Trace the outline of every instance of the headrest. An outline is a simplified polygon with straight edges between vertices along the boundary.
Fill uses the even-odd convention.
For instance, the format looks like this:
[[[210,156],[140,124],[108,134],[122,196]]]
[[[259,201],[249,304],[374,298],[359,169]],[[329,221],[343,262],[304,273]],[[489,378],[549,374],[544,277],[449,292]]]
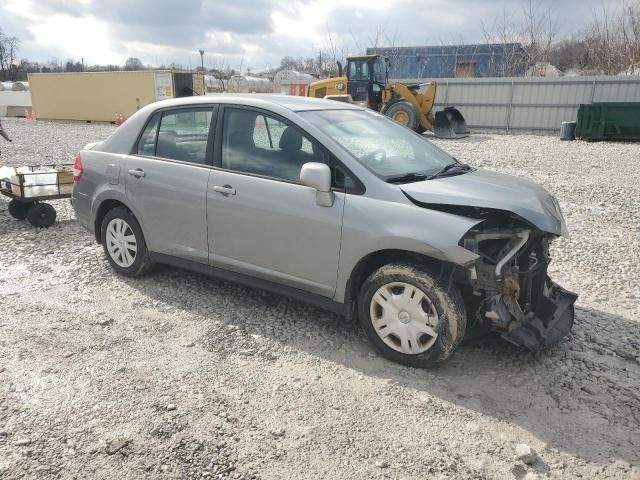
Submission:
[[[301,133],[294,128],[289,125],[284,131],[281,137],[279,144],[280,149],[284,151],[296,151],[300,150],[302,146],[302,142],[303,138]]]

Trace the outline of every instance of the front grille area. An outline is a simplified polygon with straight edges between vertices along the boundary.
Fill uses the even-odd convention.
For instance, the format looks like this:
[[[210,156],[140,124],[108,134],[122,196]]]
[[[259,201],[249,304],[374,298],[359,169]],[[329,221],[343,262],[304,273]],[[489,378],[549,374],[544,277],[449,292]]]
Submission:
[[[541,301],[547,276],[547,271],[550,261],[548,250],[548,242],[544,236],[536,236],[531,239],[519,253],[517,260],[519,271],[519,275],[520,293],[518,301],[523,311],[526,313],[530,311],[537,312],[541,306]]]

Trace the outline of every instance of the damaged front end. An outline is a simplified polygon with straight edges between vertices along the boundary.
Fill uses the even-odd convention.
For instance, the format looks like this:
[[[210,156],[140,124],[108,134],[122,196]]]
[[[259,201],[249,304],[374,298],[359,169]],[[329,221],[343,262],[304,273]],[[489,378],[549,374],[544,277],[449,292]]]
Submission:
[[[466,283],[473,289],[473,293],[482,299],[476,314],[477,321],[500,333],[502,337],[513,344],[536,350],[560,341],[572,328],[574,317],[573,305],[577,298],[576,294],[565,290],[550,279],[547,272],[550,261],[549,245],[554,235],[540,231],[524,223],[512,220],[506,225],[502,222],[482,222],[461,239],[461,246],[479,255],[479,259],[467,269]],[[493,228],[486,223],[494,223]]]
[[[528,180],[479,169],[460,175],[426,182],[413,182],[402,187],[403,193],[417,206],[458,216],[475,219],[479,222],[461,238],[457,246],[478,256],[475,260],[453,261],[464,268],[456,268],[454,279],[463,292],[474,294],[466,296],[468,313],[475,311],[479,332],[490,329],[499,332],[507,341],[534,350],[558,342],[569,332],[573,324],[575,302],[577,295],[562,288],[549,279],[547,272],[550,261],[549,244],[554,238],[568,234],[567,227],[557,200],[542,187]],[[468,323],[473,331],[473,318]]]

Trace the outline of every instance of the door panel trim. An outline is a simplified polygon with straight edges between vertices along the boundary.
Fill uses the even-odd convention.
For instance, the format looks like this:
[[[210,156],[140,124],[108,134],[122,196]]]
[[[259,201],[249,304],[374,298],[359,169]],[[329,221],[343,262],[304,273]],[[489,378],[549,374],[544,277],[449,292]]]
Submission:
[[[280,295],[318,307],[335,313],[344,317],[346,311],[345,304],[337,302],[329,298],[277,283],[225,269],[211,266],[188,260],[168,255],[149,252],[149,256],[152,261],[200,273],[220,279],[229,281]]]
[[[249,276],[258,276],[255,278],[262,278],[259,276],[270,277],[274,277],[274,270],[253,264],[249,264],[236,259],[216,254],[209,252],[209,261],[210,265],[215,265],[220,268],[242,274],[245,272],[252,272]],[[305,286],[318,292],[325,291],[327,295],[317,294],[328,298],[334,296],[335,292],[335,287],[317,283],[297,276],[287,274],[280,272],[276,272],[283,281]],[[261,279],[268,281],[266,278]]]

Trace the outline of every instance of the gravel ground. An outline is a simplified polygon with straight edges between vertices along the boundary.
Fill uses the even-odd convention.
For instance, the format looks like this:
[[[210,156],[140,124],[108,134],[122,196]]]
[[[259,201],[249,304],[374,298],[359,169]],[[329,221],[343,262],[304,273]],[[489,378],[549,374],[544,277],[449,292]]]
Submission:
[[[553,137],[477,134],[465,140],[436,142],[458,158],[472,165],[533,178],[558,196],[573,235],[554,243],[551,274],[560,284],[579,293],[574,333],[556,348],[533,355],[499,341],[463,346],[447,363],[432,370],[411,369],[388,362],[374,353],[360,330],[329,313],[279,297],[180,270],[160,267],[144,278],[132,280],[114,276],[93,238],[75,221],[68,201],[56,201],[60,221],[42,232],[9,217],[4,199],[0,199],[0,479],[36,478],[262,478],[266,479],[371,478],[407,479],[640,478],[640,203],[639,144],[562,142]],[[16,165],[70,160],[83,144],[104,138],[113,126],[2,120],[14,143],[0,143],[1,162]]]

